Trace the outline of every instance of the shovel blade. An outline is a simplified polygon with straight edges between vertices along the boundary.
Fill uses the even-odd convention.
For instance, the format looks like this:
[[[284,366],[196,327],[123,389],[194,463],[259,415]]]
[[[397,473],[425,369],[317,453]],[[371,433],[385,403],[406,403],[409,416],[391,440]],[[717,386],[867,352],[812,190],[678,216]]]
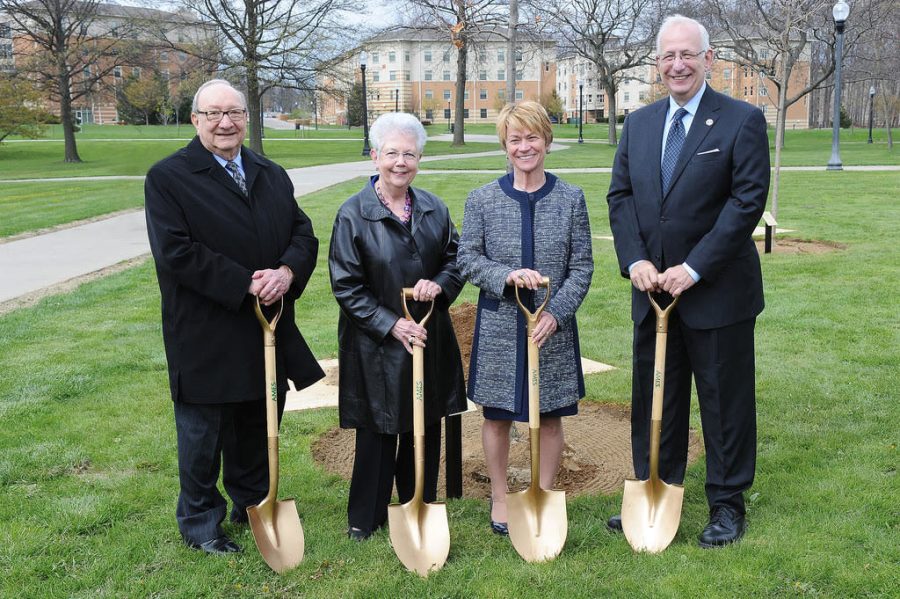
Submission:
[[[406,568],[425,578],[431,572],[441,569],[447,560],[450,546],[450,535],[445,503],[426,503],[410,501],[404,504],[393,504],[388,506],[388,519],[391,544],[397,556]]]
[[[248,507],[247,511],[252,533],[256,544],[265,562],[277,573],[283,573],[296,567],[302,561],[304,553],[304,534],[295,502],[292,498],[273,502],[269,505],[264,504]]]
[[[548,490],[532,487],[521,491],[507,494],[508,523],[509,537],[515,549],[523,559],[529,562],[539,562],[548,561],[559,555],[565,543],[567,535],[567,511],[564,491],[556,490]]]
[[[625,482],[621,515],[623,531],[630,546],[637,552],[659,553],[669,546],[677,533],[680,523],[684,491],[684,486],[666,483],[661,480],[641,480],[627,479]]]

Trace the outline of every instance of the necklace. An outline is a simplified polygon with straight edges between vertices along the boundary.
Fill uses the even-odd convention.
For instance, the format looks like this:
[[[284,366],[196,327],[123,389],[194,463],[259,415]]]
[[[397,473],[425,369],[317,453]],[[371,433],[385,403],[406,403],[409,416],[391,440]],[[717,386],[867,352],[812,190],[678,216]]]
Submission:
[[[410,222],[411,214],[411,198],[408,188],[406,191],[403,213],[397,217],[404,223]],[[389,203],[385,198],[380,188],[380,184],[374,185],[376,195],[382,204],[393,213],[393,212]]]

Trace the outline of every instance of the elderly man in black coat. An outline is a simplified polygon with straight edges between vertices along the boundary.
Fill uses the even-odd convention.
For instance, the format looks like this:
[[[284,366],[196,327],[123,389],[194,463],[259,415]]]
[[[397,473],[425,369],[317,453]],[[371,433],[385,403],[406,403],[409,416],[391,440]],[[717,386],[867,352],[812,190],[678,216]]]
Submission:
[[[226,502],[216,487],[221,465],[224,488],[232,500],[231,521],[247,522],[246,507],[257,504],[267,493],[264,357],[261,331],[253,309],[257,296],[263,305],[284,304],[278,331],[277,357],[279,417],[283,410],[288,377],[301,389],[324,376],[295,324],[294,307],[314,269],[318,248],[310,220],[297,206],[291,182],[283,168],[241,146],[246,132],[247,114],[245,97],[225,80],[211,80],[201,86],[194,97],[191,116],[198,135],[184,148],[154,165],[146,176],[145,199],[149,239],[161,290],[163,331],[177,431],[180,490],[176,513],[179,529],[188,547],[216,554],[240,551],[240,547],[224,534],[221,524],[226,514]]]

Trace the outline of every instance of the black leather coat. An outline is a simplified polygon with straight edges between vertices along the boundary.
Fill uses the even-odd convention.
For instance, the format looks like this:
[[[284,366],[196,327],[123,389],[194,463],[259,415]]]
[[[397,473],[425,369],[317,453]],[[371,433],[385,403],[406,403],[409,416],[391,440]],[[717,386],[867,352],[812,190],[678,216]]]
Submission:
[[[338,211],[333,228],[329,257],[329,267],[333,292],[341,309],[338,328],[339,344],[339,411],[341,428],[365,428],[385,435],[412,431],[412,357],[390,332],[397,319],[403,316],[401,288],[414,286],[419,279],[429,279],[441,286],[442,292],[436,300],[434,313],[426,326],[428,333],[427,346],[424,353],[425,415],[426,424],[435,422],[444,416],[466,409],[466,399],[460,354],[448,310],[465,284],[456,266],[458,235],[445,204],[434,195],[419,189],[409,188],[414,203],[410,229],[381,204],[374,190],[374,177],[360,192],[346,201]],[[417,322],[425,315],[427,304],[408,300],[410,311]]]

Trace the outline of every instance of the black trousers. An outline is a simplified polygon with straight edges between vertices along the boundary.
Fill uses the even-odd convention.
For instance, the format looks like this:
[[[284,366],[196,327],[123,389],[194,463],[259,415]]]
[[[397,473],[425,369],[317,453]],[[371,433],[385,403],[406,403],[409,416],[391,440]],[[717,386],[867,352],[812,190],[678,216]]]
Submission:
[[[412,499],[415,490],[413,433],[383,434],[365,429],[356,429],[356,441],[354,463],[348,501],[348,526],[373,532],[387,521],[387,508],[390,501],[395,478],[399,502],[405,503]],[[439,421],[425,427],[425,459],[423,501],[435,502],[440,458],[441,425]]]
[[[704,330],[689,328],[679,319],[677,307],[670,315],[667,345],[659,471],[661,478],[668,483],[679,484],[683,482],[686,468],[692,376],[696,385],[706,454],[706,494],[710,506],[727,505],[745,513],[743,494],[753,484],[756,461],[756,428],[754,318],[721,328]],[[638,479],[649,478],[649,450],[653,376],[656,334],[656,314],[652,311],[634,329],[632,419],[632,448],[634,469]]]
[[[217,486],[221,468],[223,487],[233,503],[231,521],[242,522],[247,521],[246,508],[259,503],[268,492],[267,438],[265,408],[263,400],[235,403],[207,404],[173,403],[177,435],[180,490],[176,511],[177,526],[187,542],[201,543],[223,535],[221,525],[226,515],[226,502]],[[284,397],[279,398],[279,421],[284,408]]]

